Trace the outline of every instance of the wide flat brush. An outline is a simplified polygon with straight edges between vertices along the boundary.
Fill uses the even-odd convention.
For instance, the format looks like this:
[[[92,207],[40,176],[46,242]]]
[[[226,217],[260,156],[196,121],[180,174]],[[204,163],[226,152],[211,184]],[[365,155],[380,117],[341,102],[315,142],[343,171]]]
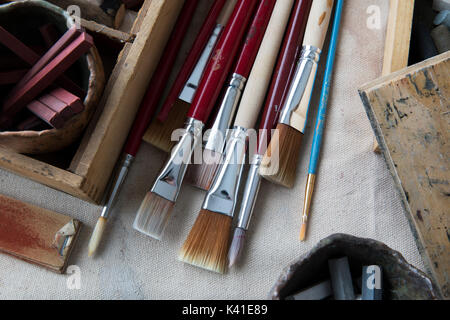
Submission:
[[[209,60],[190,109],[188,115],[184,131],[179,141],[172,150],[171,155],[163,167],[152,188],[147,194],[138,211],[134,224],[135,229],[156,239],[160,239],[168,222],[170,215],[179,193],[185,174],[187,166],[191,159],[192,153],[201,140],[202,130],[220,93],[222,87],[231,68],[236,53],[257,3],[257,0],[241,0],[235,7],[228,24],[219,39],[212,59]]]
[[[188,169],[186,179],[188,182],[201,189],[205,190],[209,190],[211,184],[222,157],[227,131],[231,126],[237,106],[238,105],[248,77],[256,57],[275,4],[276,0],[263,0],[259,6],[257,12],[249,29],[244,44],[218,111],[217,115],[211,127],[207,132],[209,137],[203,147],[203,160],[200,164],[194,163]]]
[[[227,141],[224,161],[220,166],[213,183],[204,200],[201,211],[194,224],[179,254],[179,260],[215,272],[222,273],[226,272],[229,239],[234,211],[243,168],[245,163],[246,141],[250,129],[253,129],[264,101],[288,21],[294,0],[284,0],[276,2],[272,15],[241,100],[233,127]]]
[[[304,241],[306,236],[306,232],[308,217],[310,209],[316,176],[321,147],[328,101],[329,93],[332,77],[335,55],[338,42],[339,33],[341,18],[343,4],[343,0],[337,0],[333,25],[327,60],[321,94],[319,105],[318,113],[316,121],[311,153],[308,172],[308,176],[305,191],[305,196],[302,216],[302,220],[300,234],[300,240]]]
[[[233,266],[237,261],[242,251],[245,240],[245,236],[249,226],[258,194],[261,181],[259,174],[259,169],[261,161],[271,137],[271,132],[276,126],[281,106],[286,97],[290,83],[295,71],[295,63],[299,56],[308,16],[311,8],[312,0],[296,0],[292,13],[277,64],[266,100],[263,115],[260,122],[257,150],[250,162],[251,165],[249,170],[238,217],[238,221],[234,233],[233,238],[228,255],[229,267]]]
[[[186,117],[206,66],[217,43],[218,39],[225,27],[235,6],[237,0],[218,0],[212,7],[189,53],[187,58],[157,116],[150,125],[143,138],[147,142],[168,153],[176,143],[172,140],[172,134],[176,129],[183,128]]]
[[[163,53],[162,58],[150,82],[145,96],[141,103],[139,110],[124,148],[124,154],[118,167],[119,168],[115,177],[115,181],[111,184],[107,194],[100,218],[98,220],[88,245],[88,255],[91,256],[96,252],[100,242],[110,213],[115,203],[121,188],[125,180],[131,165],[139,149],[142,142],[142,137],[150,121],[156,110],[160,95],[170,74],[171,68],[175,60],[185,34],[186,30],[190,23],[193,14],[198,5],[199,0],[186,0],[181,12]]]
[[[276,132],[272,138],[261,164],[260,173],[264,178],[272,182],[289,188],[293,187],[296,176],[296,171],[303,135],[305,131],[310,101],[314,86],[320,54],[325,40],[333,7],[334,0],[313,1],[304,37],[301,57],[292,83],[286,100],[283,106]]]

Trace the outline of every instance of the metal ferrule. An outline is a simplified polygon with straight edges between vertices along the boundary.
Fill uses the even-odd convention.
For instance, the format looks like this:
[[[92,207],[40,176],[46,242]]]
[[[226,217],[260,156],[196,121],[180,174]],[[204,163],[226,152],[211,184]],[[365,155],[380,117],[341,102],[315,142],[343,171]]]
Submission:
[[[208,129],[209,134],[206,142],[203,148],[220,153],[223,152],[227,131],[231,126],[234,115],[247,79],[239,74],[234,73],[232,76],[213,125],[209,131]]]
[[[261,177],[259,174],[259,169],[263,156],[256,153],[253,157],[252,163],[249,170],[242,200],[239,214],[237,227],[242,228],[240,229],[248,230],[249,224],[251,219],[258,194],[261,182]]]
[[[213,51],[223,27],[222,25],[218,24],[213,31],[213,32],[195,67],[190,76],[178,98],[188,103],[192,103],[193,99],[210,56]]]
[[[202,208],[208,210],[226,215],[232,217],[234,212],[242,171],[245,161],[247,129],[240,127],[235,127],[230,134],[226,144],[225,161],[221,164],[211,187],[205,198]]]
[[[177,144],[173,148],[169,159],[162,170],[152,188],[150,191],[170,201],[175,202],[178,196],[182,182],[184,178],[187,167],[190,163],[191,157],[195,148],[201,139],[202,131],[204,124],[200,121],[189,117],[185,126],[185,130]]]
[[[314,190],[316,175],[314,174],[308,174],[306,186],[305,191],[305,196],[303,209],[302,214],[302,224],[308,223],[307,222],[312,202],[312,197]]]
[[[291,119],[295,116],[294,111],[301,105],[309,106],[310,99],[312,94],[312,90],[314,83],[318,65],[320,58],[321,50],[313,46],[303,46],[300,60],[299,60],[295,75],[289,90],[288,96],[281,112],[279,123],[291,125]],[[303,133],[306,125],[306,116],[304,120],[302,118],[300,127],[295,128]]]
[[[110,186],[104,206],[102,210],[101,217],[108,218],[109,214],[115,203],[117,199],[119,193],[128,173],[130,167],[134,159],[133,155],[125,154],[122,159],[122,162],[117,173],[115,181]]]

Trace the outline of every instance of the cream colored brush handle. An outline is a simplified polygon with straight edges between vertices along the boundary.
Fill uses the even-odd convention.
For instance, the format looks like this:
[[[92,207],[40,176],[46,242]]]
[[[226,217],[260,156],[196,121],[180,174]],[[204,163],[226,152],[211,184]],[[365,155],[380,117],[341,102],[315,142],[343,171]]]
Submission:
[[[316,47],[322,50],[323,46],[326,36],[333,8],[334,0],[314,0],[311,9],[308,20],[305,34],[303,42],[303,46],[307,45]]]
[[[261,108],[263,104],[283,38],[284,33],[289,19],[294,0],[282,0],[276,2],[275,6],[273,11],[257,56],[253,66],[239,106],[234,125],[248,129],[253,128],[258,117]]]
[[[227,23],[232,13],[237,2],[237,0],[227,0],[218,18],[217,19],[217,24],[220,24],[221,26],[225,26]]]

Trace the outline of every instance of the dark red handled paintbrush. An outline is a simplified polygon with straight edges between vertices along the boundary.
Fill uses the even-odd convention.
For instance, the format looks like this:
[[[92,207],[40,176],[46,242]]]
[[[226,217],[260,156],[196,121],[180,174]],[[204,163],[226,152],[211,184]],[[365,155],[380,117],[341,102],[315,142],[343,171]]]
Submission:
[[[203,152],[203,160],[201,164],[193,164],[189,167],[186,178],[188,182],[201,189],[208,191],[222,157],[227,130],[231,127],[232,121],[243,91],[263,38],[273,10],[276,0],[265,0],[260,2],[257,12],[249,29],[242,49],[225,93],[215,119],[209,131],[208,139],[204,145]]]
[[[190,161],[193,151],[201,139],[202,130],[205,122],[208,118],[216,101],[230,69],[242,38],[258,1],[254,0],[243,0],[238,2],[224,31],[220,37],[212,57],[208,63],[188,114],[188,117],[184,132],[179,141],[173,149],[170,157],[164,166],[152,188],[147,194],[140,207],[134,223],[135,229],[156,239],[160,239],[167,224],[171,212],[178,196],[185,174],[187,166]]]
[[[152,122],[143,138],[147,142],[166,152],[170,152],[175,143],[172,139],[172,134],[174,130],[183,128],[186,116],[207,64],[219,37],[225,27],[234,8],[237,0],[227,0],[229,1],[217,0],[213,6],[199,34],[188,57],[158,115]]]
[[[199,0],[186,0],[163,54],[159,64],[151,80],[146,93],[140,107],[125,146],[121,164],[115,182],[111,188],[107,199],[90,240],[88,248],[88,253],[90,257],[96,250],[100,242],[108,217],[128,172],[130,166],[142,142],[142,137],[153,115],[156,110],[160,95],[164,88],[168,79],[170,72],[179,50],[186,31],[191,21],[194,12],[198,5]]]
[[[251,162],[238,217],[238,221],[228,255],[229,267],[235,264],[240,255],[244,245],[245,235],[249,225],[258,194],[261,179],[258,173],[261,161],[271,137],[271,132],[276,126],[281,106],[286,97],[290,82],[293,77],[296,65],[295,63],[300,55],[301,47],[308,17],[311,8],[312,0],[297,0],[290,18],[289,26],[285,36],[283,46],[278,59],[277,66],[275,70],[260,123],[257,149]]]
[[[311,96],[314,88],[314,83],[321,52],[329,26],[330,19],[333,8],[334,0],[327,1],[313,1],[307,25],[303,42],[301,57],[298,64],[296,72],[288,93],[287,98],[283,106],[278,125],[276,139],[272,138],[261,164],[260,171],[260,175],[272,182],[289,188],[293,187],[296,176],[296,169],[301,147],[301,143],[306,127],[308,113]]]

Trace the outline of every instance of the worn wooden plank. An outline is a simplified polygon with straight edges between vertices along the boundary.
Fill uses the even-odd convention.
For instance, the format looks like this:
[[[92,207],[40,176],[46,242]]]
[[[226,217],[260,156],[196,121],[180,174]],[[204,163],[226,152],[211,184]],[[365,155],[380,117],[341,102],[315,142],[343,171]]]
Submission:
[[[390,171],[398,188],[420,251],[434,279],[439,286],[444,297],[450,299],[450,233],[449,229],[450,215],[450,177],[449,168],[450,150],[449,146],[450,96],[450,51],[443,54],[365,85],[360,90],[360,94]]]
[[[384,53],[382,75],[384,76],[407,67],[408,63],[412,25],[415,1],[413,0],[391,0],[390,4]],[[380,153],[380,150],[377,141],[374,138],[374,152]]]
[[[28,262],[42,266],[59,273],[63,273],[67,265],[68,260],[81,226],[80,222],[62,214],[57,213],[29,204],[1,195],[0,196],[0,252],[6,253]],[[67,237],[62,234],[62,231],[69,232]],[[65,226],[65,230],[60,230]]]

